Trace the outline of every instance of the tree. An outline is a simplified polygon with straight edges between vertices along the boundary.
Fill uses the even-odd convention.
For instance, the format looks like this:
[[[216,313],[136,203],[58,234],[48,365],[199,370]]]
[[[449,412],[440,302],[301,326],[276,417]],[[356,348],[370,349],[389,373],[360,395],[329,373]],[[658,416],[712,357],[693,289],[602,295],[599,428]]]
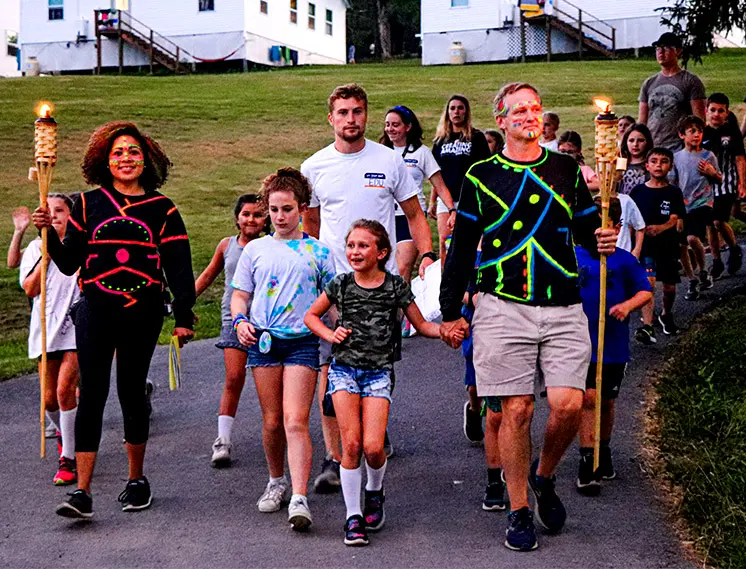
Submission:
[[[391,15],[389,0],[376,0],[377,15],[377,19],[381,52],[382,58],[387,60],[392,58],[391,31],[391,23],[390,19]]]
[[[690,59],[700,63],[703,55],[710,53],[716,49],[713,39],[713,33],[728,33],[737,28],[746,29],[746,0],[675,0],[673,5],[657,9],[662,12],[661,23],[671,28],[673,32],[682,37],[684,44],[684,64]]]
[[[352,6],[347,12],[347,34],[348,44],[355,45],[358,49],[358,60],[365,59],[369,52],[367,47],[373,43],[376,47],[377,55],[387,58],[405,55],[416,54],[419,50],[419,40],[416,36],[420,29],[420,0],[376,0],[375,2],[367,0],[352,0]],[[385,34],[388,33],[388,52],[385,43]]]

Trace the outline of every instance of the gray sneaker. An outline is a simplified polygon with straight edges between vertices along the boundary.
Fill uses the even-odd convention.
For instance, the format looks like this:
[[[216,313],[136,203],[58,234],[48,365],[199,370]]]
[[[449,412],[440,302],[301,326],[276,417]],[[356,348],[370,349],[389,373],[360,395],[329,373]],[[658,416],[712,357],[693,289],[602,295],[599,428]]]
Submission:
[[[312,523],[312,518],[306,496],[300,495],[294,495],[291,499],[288,509],[288,520],[293,530],[298,531],[307,531],[310,527]]]
[[[211,463],[214,468],[224,468],[230,466],[231,462],[231,456],[230,456],[232,445],[227,438],[218,436],[212,446],[213,453],[211,459]]]
[[[314,479],[314,488],[315,492],[323,494],[333,493],[339,491],[341,487],[340,472],[340,463],[334,460],[331,456],[327,455],[322,464],[322,472]]]
[[[258,510],[263,513],[269,513],[279,511],[283,505],[289,503],[290,493],[290,489],[287,479],[283,477],[279,482],[269,482],[263,494],[257,502]]]

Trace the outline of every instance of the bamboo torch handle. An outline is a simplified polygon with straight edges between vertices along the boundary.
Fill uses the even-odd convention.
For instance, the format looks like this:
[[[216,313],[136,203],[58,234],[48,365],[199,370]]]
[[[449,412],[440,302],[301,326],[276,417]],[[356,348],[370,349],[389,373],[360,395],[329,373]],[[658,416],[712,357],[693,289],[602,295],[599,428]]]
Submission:
[[[596,370],[596,391],[594,415],[594,472],[599,468],[600,458],[601,426],[602,418],[602,394],[603,380],[602,376],[606,318],[607,274],[607,255],[600,255],[600,281],[598,338]],[[601,227],[605,229],[609,227],[609,203],[611,195],[611,186],[613,181],[614,171],[611,162],[602,162],[600,169],[600,185],[602,213]]]
[[[44,226],[41,230],[41,261],[40,306],[41,348],[40,383],[40,425],[41,435],[40,456],[44,459],[46,442],[45,435],[45,400],[47,369],[47,328],[46,315],[48,251],[48,228]],[[52,166],[46,161],[37,161],[38,178],[41,207],[47,207],[49,188],[51,182]]]

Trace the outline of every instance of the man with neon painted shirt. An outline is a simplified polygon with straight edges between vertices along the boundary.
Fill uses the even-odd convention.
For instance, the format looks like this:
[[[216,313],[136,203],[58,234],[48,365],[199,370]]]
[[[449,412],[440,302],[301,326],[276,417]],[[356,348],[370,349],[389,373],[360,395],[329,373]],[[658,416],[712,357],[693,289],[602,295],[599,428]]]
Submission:
[[[494,99],[497,126],[505,132],[505,150],[471,167],[464,182],[452,243],[445,264],[440,299],[444,322],[441,335],[450,346],[458,347],[455,331],[469,329],[461,314],[463,297],[481,238],[482,254],[478,271],[476,309],[472,325],[478,395],[501,400],[504,415],[498,440],[511,504],[505,546],[513,550],[531,550],[538,547],[532,514],[529,509],[527,478],[536,497],[536,520],[549,532],[561,531],[567,512],[554,491],[554,470],[578,430],[591,346],[579,292],[574,243],[597,247],[600,253],[609,254],[615,250],[614,230],[599,230],[599,218],[576,160],[544,149],[538,144],[542,128],[542,101],[536,89],[527,83],[511,83],[502,88]],[[540,458],[531,464],[530,430],[537,368],[545,383],[550,411]]]

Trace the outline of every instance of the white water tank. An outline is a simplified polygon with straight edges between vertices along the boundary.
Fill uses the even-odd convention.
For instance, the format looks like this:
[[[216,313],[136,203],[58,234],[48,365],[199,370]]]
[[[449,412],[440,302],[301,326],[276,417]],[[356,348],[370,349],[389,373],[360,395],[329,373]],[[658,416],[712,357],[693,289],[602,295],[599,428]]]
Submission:
[[[88,37],[89,21],[82,16],[77,22],[77,39],[83,39]]]
[[[39,62],[35,56],[29,56],[24,63],[23,71],[25,76],[30,77],[40,76],[40,66]]]
[[[466,51],[464,47],[460,41],[453,41],[449,47],[450,61],[450,65],[463,65],[466,60]]]

